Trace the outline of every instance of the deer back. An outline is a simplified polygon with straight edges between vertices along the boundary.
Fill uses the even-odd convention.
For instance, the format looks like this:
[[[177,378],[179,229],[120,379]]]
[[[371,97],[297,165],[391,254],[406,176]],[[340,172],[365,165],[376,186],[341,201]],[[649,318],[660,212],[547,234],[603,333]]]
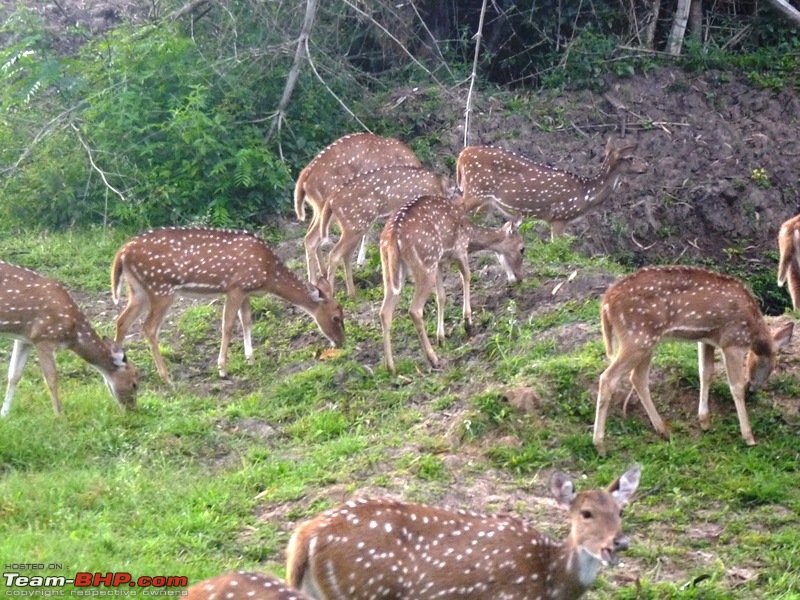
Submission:
[[[70,349],[102,373],[118,405],[124,408],[135,407],[138,382],[138,370],[129,362],[123,349],[111,340],[98,336],[88,319],[68,292],[59,282],[28,269],[0,261],[0,333],[22,340],[34,345],[47,344],[56,349]]]
[[[321,207],[330,194],[341,185],[360,173],[388,165],[422,166],[420,161],[409,147],[399,140],[365,133],[356,133],[344,136],[333,142],[320,152],[301,172],[296,183],[294,197],[296,214],[299,220],[305,220],[305,211],[304,202],[307,198]]]
[[[384,499],[360,499],[351,501],[299,526],[292,537],[287,553],[287,578],[290,585],[311,592],[319,599],[331,600],[342,595],[352,598],[422,599],[448,597],[495,598],[578,598],[592,582],[602,561],[616,562],[616,551],[626,549],[628,544],[621,532],[620,510],[634,492],[639,482],[639,469],[634,467],[607,489],[576,493],[570,479],[562,473],[554,474],[550,486],[559,503],[569,507],[572,530],[565,542],[557,542],[515,517],[507,515],[489,515]]]
[[[453,186],[448,177],[439,175],[420,167],[398,166],[387,166],[359,174],[342,187],[336,190],[326,203],[320,225],[322,237],[328,237],[330,218],[334,214],[340,223],[347,223],[359,230],[366,228],[378,218],[385,217],[414,199],[424,195],[451,197],[453,193]]]
[[[244,571],[236,571],[223,574],[197,583],[186,590],[185,600],[308,600],[308,596],[297,590],[291,588],[276,576],[267,573]]]
[[[235,287],[247,292],[275,293],[276,289],[290,288],[305,294],[305,285],[279,260],[265,243],[254,234],[242,231],[196,227],[171,227],[150,230],[131,239],[118,251],[112,271],[112,288],[119,297],[120,274],[124,272],[133,276],[137,282],[156,295],[169,295],[175,293],[204,295],[222,294]]]
[[[225,229],[177,227],[150,230],[131,239],[117,253],[112,268],[112,291],[115,301],[119,298],[122,275],[128,280],[128,285],[154,296],[187,295],[211,295],[226,294],[235,288],[247,295],[273,294],[301,308],[313,316],[323,333],[337,346],[344,343],[344,323],[342,309],[333,296],[329,284],[322,277],[314,285],[302,281],[278,259],[265,242],[252,233]]]
[[[792,322],[771,332],[749,289],[736,278],[699,268],[685,266],[646,267],[611,285],[604,296],[601,306],[604,334],[608,351],[612,340],[641,347],[652,347],[663,338],[705,342],[721,348],[738,347],[750,350],[747,361],[748,379],[752,389],[757,389],[766,379],[775,366],[777,353],[790,339],[793,331]]]
[[[457,160],[457,182],[462,191],[466,210],[470,211],[485,204],[494,204],[504,213],[540,218],[549,222],[572,220],[606,199],[623,174],[641,173],[647,170],[647,163],[633,155],[636,144],[615,145],[609,140],[600,174],[591,178],[578,176],[566,171],[535,162],[523,156],[494,147],[476,146],[465,148]]]
[[[57,341],[60,348],[67,348],[79,332],[84,335],[91,329],[87,319],[64,287],[56,281],[28,269],[0,261],[0,333],[24,339],[34,344],[41,340]]]
[[[449,256],[454,252],[466,251],[469,241],[466,231],[468,220],[464,212],[458,204],[452,202],[445,197],[426,195],[407,203],[391,215],[381,235],[381,244],[395,247],[401,257],[408,257],[413,253],[420,263],[433,266]]]

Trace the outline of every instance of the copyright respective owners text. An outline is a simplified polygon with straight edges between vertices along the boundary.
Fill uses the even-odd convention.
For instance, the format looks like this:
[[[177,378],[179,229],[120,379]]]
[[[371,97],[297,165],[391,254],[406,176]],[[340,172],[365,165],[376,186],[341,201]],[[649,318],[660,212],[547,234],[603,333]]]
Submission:
[[[5,597],[109,597],[162,597],[185,596],[189,578],[179,575],[137,575],[124,571],[91,572],[77,570],[64,563],[5,563],[0,587],[5,587]]]

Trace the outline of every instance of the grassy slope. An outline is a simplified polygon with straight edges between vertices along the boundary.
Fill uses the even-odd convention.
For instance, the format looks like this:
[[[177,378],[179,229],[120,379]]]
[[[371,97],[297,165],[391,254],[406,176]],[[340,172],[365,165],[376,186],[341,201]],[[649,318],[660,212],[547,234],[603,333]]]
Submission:
[[[307,316],[271,297],[255,301],[255,364],[245,364],[238,339],[231,349],[231,381],[218,381],[215,369],[219,304],[197,304],[172,314],[162,336],[162,347],[178,384],[172,389],[160,383],[140,335],[130,341],[129,352],[144,374],[139,411],[121,415],[97,374],[71,354],[60,355],[60,385],[66,417],[54,419],[38,368],[32,360],[18,390],[11,418],[0,423],[0,553],[7,562],[63,563],[65,572],[130,570],[134,575],[187,575],[191,581],[238,566],[282,572],[283,552],[294,522],[361,491],[482,508],[512,510],[559,536],[564,533],[564,516],[542,501],[550,468],[557,467],[584,477],[579,486],[603,485],[634,461],[644,468],[638,500],[626,511],[625,524],[633,542],[624,567],[606,571],[589,598],[800,598],[800,487],[798,483],[798,364],[791,357],[749,409],[759,447],[744,447],[724,380],[719,376],[712,390],[713,428],[701,436],[694,417],[698,380],[694,344],[664,346],[657,356],[652,392],[674,432],[672,443],[660,442],[636,403],[624,419],[618,406],[611,412],[607,433],[610,458],[598,459],[590,442],[596,380],[606,364],[597,321],[598,298],[619,267],[573,253],[568,240],[545,244],[530,230],[526,283],[506,291],[489,258],[475,258],[475,309],[478,334],[468,341],[459,325],[459,300],[452,291],[447,315],[448,339],[440,355],[448,360],[440,373],[428,370],[403,305],[397,314],[394,339],[400,375],[392,378],[380,364],[379,289],[367,291],[364,278],[357,302],[347,302],[349,346],[324,361],[315,358],[324,340]],[[112,334],[113,311],[108,304],[108,265],[124,234],[94,231],[50,236],[24,236],[0,241],[0,257],[54,275],[71,288],[104,334]],[[503,390],[522,386],[533,388],[536,411],[521,414],[504,400]],[[11,343],[0,339],[0,363],[7,364]],[[299,257],[300,240],[291,240],[291,255]],[[368,280],[378,282],[372,257]],[[557,282],[565,282],[557,296],[550,293]],[[303,272],[299,261],[289,261],[297,273]]]

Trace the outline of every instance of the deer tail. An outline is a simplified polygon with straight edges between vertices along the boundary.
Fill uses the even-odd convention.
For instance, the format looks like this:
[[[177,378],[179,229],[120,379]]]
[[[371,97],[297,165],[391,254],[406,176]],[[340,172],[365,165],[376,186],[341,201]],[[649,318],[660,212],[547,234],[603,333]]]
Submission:
[[[288,585],[295,589],[300,590],[302,587],[302,583],[308,564],[309,555],[307,540],[302,525],[293,535],[290,540],[287,549],[287,565],[286,576]]]
[[[383,271],[384,286],[387,294],[390,288],[392,293],[396,295],[400,293],[402,289],[402,279],[398,260],[400,252],[399,246],[397,241],[388,237],[384,238],[383,235],[380,244],[380,249]]]
[[[123,252],[119,251],[116,255],[113,262],[111,272],[111,285],[112,299],[115,305],[118,305],[121,293],[123,264]]]
[[[613,325],[608,313],[609,309],[607,304],[603,303],[601,307],[601,326],[606,355],[609,360],[613,358],[613,341],[614,337],[613,330]]]
[[[305,168],[300,174],[297,180],[294,192],[294,205],[297,218],[301,221],[305,221],[305,192],[304,187],[307,176],[307,171]]]

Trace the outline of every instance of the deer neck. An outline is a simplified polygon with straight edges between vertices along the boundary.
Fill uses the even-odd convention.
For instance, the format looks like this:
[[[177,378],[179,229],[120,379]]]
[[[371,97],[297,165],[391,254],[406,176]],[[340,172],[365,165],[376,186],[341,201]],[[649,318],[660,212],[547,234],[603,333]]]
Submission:
[[[468,239],[468,251],[470,253],[482,250],[490,249],[500,243],[505,238],[505,233],[499,230],[486,228],[474,225],[466,217],[464,220],[463,229]]]
[[[68,343],[68,348],[91,365],[106,375],[114,372],[116,368],[112,357],[106,344],[89,324],[88,320],[82,319],[75,324],[72,336]]]
[[[595,206],[600,204],[606,200],[617,186],[622,175],[621,168],[624,161],[618,161],[613,164],[604,163],[599,174],[594,177],[582,180],[584,196],[583,197],[587,206]]]
[[[551,600],[577,600],[595,581],[602,562],[600,558],[592,555],[576,544],[571,537],[560,544],[552,546],[552,554],[545,580],[547,592],[547,598]]]
[[[275,260],[271,266],[271,272],[267,273],[267,284],[259,291],[262,293],[270,293],[284,300],[301,308],[309,313],[313,313],[317,304],[312,298],[309,292],[308,286],[303,282],[287,267],[282,262]]]

